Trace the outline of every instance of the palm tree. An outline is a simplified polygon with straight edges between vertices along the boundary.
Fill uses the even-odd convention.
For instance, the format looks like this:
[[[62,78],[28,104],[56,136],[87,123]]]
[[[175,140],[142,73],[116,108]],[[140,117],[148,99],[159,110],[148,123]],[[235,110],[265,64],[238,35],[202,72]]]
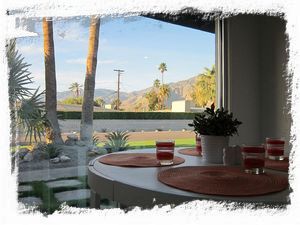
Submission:
[[[69,88],[69,90],[73,92],[76,98],[78,98],[80,94],[80,92],[82,85],[78,84],[80,83],[75,82],[71,84]]]
[[[216,92],[216,81],[215,70],[215,66],[213,65],[211,69],[207,68],[205,68],[203,73],[198,76],[195,85],[193,86],[192,97],[197,106],[203,107],[208,106],[215,102]]]
[[[44,49],[45,71],[45,84],[46,88],[45,95],[45,100],[46,98],[45,104],[46,112],[47,112],[46,116],[49,121],[51,125],[51,128],[46,129],[46,139],[53,140],[54,143],[61,144],[63,143],[57,117],[57,99],[56,82],[55,59],[54,49],[53,32],[53,28],[52,19],[43,18],[43,23],[44,45]]]
[[[164,62],[160,64],[158,69],[161,73],[162,80],[161,81],[162,86],[164,84],[163,79],[164,72],[167,71],[167,67],[166,62],[165,64]]]
[[[119,100],[118,99],[114,99],[111,103],[111,105],[112,109],[116,110],[120,109],[120,105],[123,103]]]
[[[100,18],[96,16],[92,16],[90,23],[90,28],[89,45],[87,58],[86,73],[85,81],[84,86],[84,93],[82,109],[82,116],[80,130],[80,139],[88,144],[92,143],[93,127],[93,110],[95,82],[96,69],[97,63],[97,58],[99,38]]]
[[[170,87],[167,85],[161,85],[159,89],[159,93],[160,107],[162,109],[164,109],[165,105],[164,104],[165,100],[170,96]]]
[[[95,98],[97,99],[93,102],[95,102],[95,106],[97,106],[103,108],[104,108],[105,103],[104,99],[100,98],[102,97],[97,97],[99,98]]]
[[[159,79],[155,79],[157,80],[154,80],[153,87],[158,88],[160,87],[160,83]]]

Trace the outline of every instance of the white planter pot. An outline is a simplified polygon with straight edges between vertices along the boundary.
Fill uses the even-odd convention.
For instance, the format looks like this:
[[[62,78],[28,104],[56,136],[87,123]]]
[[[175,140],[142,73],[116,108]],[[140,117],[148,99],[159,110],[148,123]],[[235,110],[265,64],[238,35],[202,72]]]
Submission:
[[[201,135],[201,139],[202,153],[204,161],[208,163],[221,164],[223,163],[223,148],[228,147],[229,143],[229,137],[227,136],[219,136],[205,135]]]

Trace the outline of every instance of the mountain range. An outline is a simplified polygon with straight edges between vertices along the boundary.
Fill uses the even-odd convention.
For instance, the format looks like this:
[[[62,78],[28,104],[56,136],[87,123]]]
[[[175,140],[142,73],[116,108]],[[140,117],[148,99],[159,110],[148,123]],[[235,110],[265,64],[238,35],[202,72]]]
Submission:
[[[171,107],[172,101],[181,100],[191,100],[192,87],[196,80],[197,76],[195,76],[188,79],[172,83],[168,83],[170,90],[170,95],[166,103],[166,107]],[[136,104],[142,101],[144,95],[151,90],[152,86],[148,88],[137,91],[129,92],[120,92],[120,99],[122,103],[121,108],[128,110],[132,110]],[[109,89],[103,89],[95,89],[95,94],[94,92],[95,99],[99,97],[103,99],[106,104],[110,104],[116,97],[116,91]],[[61,92],[57,92],[57,99],[62,100],[75,95],[70,91],[65,91]],[[83,93],[81,90],[81,94]]]

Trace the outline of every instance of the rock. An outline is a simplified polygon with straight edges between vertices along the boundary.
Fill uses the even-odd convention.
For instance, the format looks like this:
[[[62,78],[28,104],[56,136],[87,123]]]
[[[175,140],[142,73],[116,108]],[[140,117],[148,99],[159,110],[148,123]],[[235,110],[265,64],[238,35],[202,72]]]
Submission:
[[[67,136],[67,137],[69,140],[78,141],[78,136],[75,134],[70,134],[68,135]]]
[[[76,144],[77,145],[82,147],[86,145],[86,143],[82,141],[77,141]]]
[[[65,155],[61,155],[59,158],[60,162],[66,162],[71,160],[71,158]]]
[[[67,139],[65,142],[65,144],[71,146],[75,145],[77,141],[71,139]]]
[[[59,163],[60,162],[60,158],[58,157],[57,157],[50,159],[50,162],[53,163]]]
[[[40,149],[36,149],[32,151],[33,157],[34,160],[38,161],[42,160],[49,159],[49,155],[44,151]]]
[[[33,160],[33,154],[30,152],[29,152],[24,156],[23,160],[26,162],[29,162]]]

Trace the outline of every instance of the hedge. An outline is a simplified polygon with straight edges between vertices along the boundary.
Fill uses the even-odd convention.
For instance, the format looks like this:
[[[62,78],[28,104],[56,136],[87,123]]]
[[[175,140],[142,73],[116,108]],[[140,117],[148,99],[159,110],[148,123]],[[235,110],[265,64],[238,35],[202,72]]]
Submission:
[[[136,119],[139,120],[180,120],[185,119],[190,120],[194,119],[195,113],[173,112],[94,112],[93,117],[95,119],[104,119],[111,120],[115,119],[132,120]],[[58,113],[60,119],[81,119],[81,112],[71,111],[60,111],[56,112]]]

